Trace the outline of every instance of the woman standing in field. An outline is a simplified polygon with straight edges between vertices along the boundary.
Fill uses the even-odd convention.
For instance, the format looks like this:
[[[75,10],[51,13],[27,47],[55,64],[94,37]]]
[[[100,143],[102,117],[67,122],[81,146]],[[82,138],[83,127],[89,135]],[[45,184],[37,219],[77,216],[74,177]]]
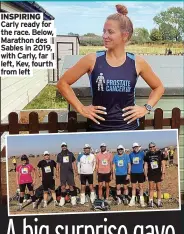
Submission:
[[[62,95],[80,114],[89,119],[90,123],[90,131],[123,130],[133,130],[138,128],[139,124],[139,119],[151,111],[164,93],[164,88],[158,76],[153,72],[151,68],[143,58],[130,53],[125,52],[125,45],[130,39],[133,33],[133,25],[127,14],[128,12],[126,7],[121,5],[115,5],[118,13],[108,16],[103,29],[103,36],[104,46],[108,50],[86,55],[63,75],[58,82],[57,86]],[[84,106],[76,96],[70,86],[86,73],[88,73],[92,92],[92,105],[88,106]],[[147,101],[144,106],[139,106],[135,105],[135,87],[139,74],[150,87],[152,91]]]

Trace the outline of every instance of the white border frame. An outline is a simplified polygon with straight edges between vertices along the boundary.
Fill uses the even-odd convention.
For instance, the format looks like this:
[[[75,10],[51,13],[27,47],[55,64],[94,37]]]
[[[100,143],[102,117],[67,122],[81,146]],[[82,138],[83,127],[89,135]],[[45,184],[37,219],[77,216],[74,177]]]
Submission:
[[[112,133],[127,133],[127,131],[108,131],[92,132],[82,132],[54,133],[33,134],[28,134],[22,135],[24,134],[7,135],[5,139],[6,147],[6,168],[7,188],[7,196],[8,212],[8,216],[10,217],[23,216],[35,216],[54,215],[66,215],[93,214],[97,214],[121,213],[140,212],[154,212],[173,211],[181,211],[181,187],[180,182],[181,184],[180,175],[180,164],[179,143],[178,138],[179,140],[178,133],[178,129],[157,129],[155,130],[137,130],[136,132],[147,132],[158,131],[156,132],[163,131],[172,131],[177,133],[177,138],[176,143],[177,141],[178,165],[178,182],[179,202],[179,208],[173,209],[160,209],[150,210],[152,209],[144,210],[132,210],[112,211],[106,211],[80,212],[69,212],[63,213],[65,212],[59,213],[43,213],[25,214],[27,213],[21,214],[10,214],[9,199],[9,185],[8,166],[8,152],[7,148],[8,148],[7,142],[7,138],[10,137],[16,137],[23,136],[27,137],[37,135],[35,136],[42,135],[70,135],[77,134],[81,135],[88,134],[93,134]],[[129,132],[134,132],[136,131],[128,131]]]

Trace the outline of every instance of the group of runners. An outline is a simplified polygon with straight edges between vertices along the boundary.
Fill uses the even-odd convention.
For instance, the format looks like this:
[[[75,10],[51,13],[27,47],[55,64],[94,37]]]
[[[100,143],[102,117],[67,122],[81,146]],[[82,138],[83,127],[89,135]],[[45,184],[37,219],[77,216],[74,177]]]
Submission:
[[[34,193],[34,186],[36,182],[36,177],[40,177],[43,188],[43,207],[47,207],[48,199],[48,192],[51,192],[54,204],[54,206],[64,206],[68,188],[70,192],[71,202],[72,206],[77,204],[77,192],[75,188],[75,178],[79,178],[81,183],[80,196],[80,204],[85,204],[85,196],[86,186],[89,185],[90,191],[90,200],[93,204],[96,198],[110,202],[110,188],[109,183],[114,179],[116,183],[116,197],[119,205],[124,200],[128,206],[136,206],[136,194],[137,186],[138,184],[140,200],[139,200],[141,208],[146,206],[144,199],[143,190],[145,181],[149,181],[149,196],[148,207],[154,207],[153,198],[156,183],[157,196],[158,200],[157,206],[162,208],[163,204],[161,198],[161,183],[165,177],[166,162],[168,158],[166,154],[157,148],[154,142],[149,143],[149,149],[146,154],[141,150],[141,146],[137,143],[133,143],[131,153],[127,154],[124,147],[122,145],[118,145],[117,152],[114,156],[107,148],[105,143],[101,143],[99,152],[95,154],[91,152],[91,147],[89,144],[85,144],[83,148],[83,152],[78,155],[77,160],[73,153],[68,150],[67,144],[64,141],[61,145],[61,151],[57,156],[56,162],[50,159],[50,155],[48,151],[45,151],[43,155],[44,159],[38,162],[37,171],[29,162],[27,155],[22,155],[21,160],[22,163],[16,167],[16,175],[17,185],[20,190],[19,210],[22,210],[26,186],[28,188],[33,204],[33,208],[37,208],[36,197]],[[60,178],[61,194],[59,202],[57,201],[55,189],[55,178]],[[94,184],[94,176],[96,170],[96,174],[98,183],[98,191],[95,191]],[[128,186],[131,182],[131,199],[129,199],[129,188]],[[103,189],[105,186],[105,198]]]

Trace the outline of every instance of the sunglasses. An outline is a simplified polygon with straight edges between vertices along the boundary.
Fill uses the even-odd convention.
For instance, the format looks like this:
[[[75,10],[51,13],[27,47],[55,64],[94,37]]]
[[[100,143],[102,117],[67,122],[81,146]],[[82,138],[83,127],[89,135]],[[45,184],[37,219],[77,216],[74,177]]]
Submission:
[[[61,147],[68,147],[66,145],[62,145]]]
[[[151,146],[149,147],[150,149],[155,147],[156,146]]]
[[[124,150],[122,149],[117,149],[120,150]]]

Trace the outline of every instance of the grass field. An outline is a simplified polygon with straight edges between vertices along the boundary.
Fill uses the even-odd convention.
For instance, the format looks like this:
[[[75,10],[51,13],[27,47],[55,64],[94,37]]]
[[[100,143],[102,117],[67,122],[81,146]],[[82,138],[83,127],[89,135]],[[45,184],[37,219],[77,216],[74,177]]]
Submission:
[[[164,56],[166,48],[168,49],[170,47],[167,45],[149,45],[151,46],[145,45],[127,45],[126,50],[126,51],[137,54],[163,54]],[[81,55],[85,55],[89,53],[95,52],[99,50],[103,50],[106,49],[102,46],[80,46],[80,53]],[[172,50],[173,54],[179,54],[184,52],[184,49],[182,44],[178,44],[170,46],[171,50]]]
[[[60,96],[56,96],[56,93],[57,89],[55,85],[47,85],[31,102],[27,105],[25,106],[24,110],[31,109],[54,109],[67,108],[67,102]]]

